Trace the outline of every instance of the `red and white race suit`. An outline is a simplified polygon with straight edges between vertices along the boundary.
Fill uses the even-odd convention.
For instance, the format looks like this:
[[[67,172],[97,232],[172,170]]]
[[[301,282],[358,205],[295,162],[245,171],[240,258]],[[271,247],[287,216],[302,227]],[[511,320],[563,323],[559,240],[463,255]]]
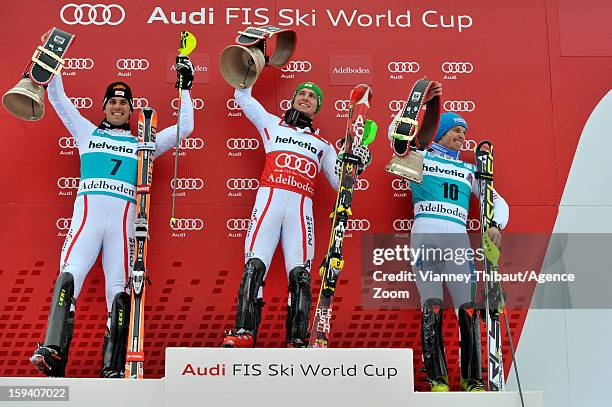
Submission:
[[[235,99],[247,117],[256,127],[261,137],[266,155],[266,159],[245,242],[245,262],[252,258],[259,258],[268,269],[280,237],[282,243],[287,273],[297,266],[307,266],[311,264],[314,253],[314,220],[312,212],[312,197],[315,192],[318,172],[322,171],[334,189],[338,188],[339,179],[334,171],[337,154],[333,146],[318,135],[318,130],[314,133],[288,125],[280,118],[267,112],[259,102],[251,96],[251,89],[235,90]]]

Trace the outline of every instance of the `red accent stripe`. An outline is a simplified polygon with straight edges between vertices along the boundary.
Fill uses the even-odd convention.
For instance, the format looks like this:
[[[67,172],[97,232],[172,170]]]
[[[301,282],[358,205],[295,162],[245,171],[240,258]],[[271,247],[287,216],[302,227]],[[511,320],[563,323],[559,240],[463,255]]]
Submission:
[[[66,263],[68,259],[72,249],[78,238],[81,232],[82,231],[86,221],[88,209],[87,199],[87,195],[83,195],[84,203],[84,211],[83,218],[82,222],[80,226],[69,247],[65,257],[62,263]]]
[[[264,127],[264,132],[268,141],[270,141],[270,136],[268,131],[266,127]]]
[[[302,233],[303,253],[303,262],[305,263],[307,259],[307,240],[305,224],[304,219],[304,205],[305,197],[303,194],[301,198],[300,209],[300,216]]]
[[[129,262],[128,264],[129,258],[128,248],[127,229],[127,219],[130,203],[131,202],[126,202],[123,218],[123,226],[124,224],[123,231],[124,253],[124,266],[126,281],[129,277]]]
[[[255,241],[260,227],[266,214],[271,202],[274,190],[274,188],[270,188],[270,191],[268,199],[262,214],[259,220],[254,233],[249,250],[249,252],[252,252]]]

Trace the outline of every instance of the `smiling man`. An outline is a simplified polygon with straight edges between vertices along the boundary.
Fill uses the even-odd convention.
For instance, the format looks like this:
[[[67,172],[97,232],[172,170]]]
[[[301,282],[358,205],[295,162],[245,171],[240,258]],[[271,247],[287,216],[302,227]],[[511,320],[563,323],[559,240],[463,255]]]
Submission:
[[[251,88],[235,90],[235,98],[247,117],[257,129],[263,142],[266,158],[245,242],[245,265],[238,295],[238,308],[234,328],[225,335],[223,347],[254,347],[263,305],[263,284],[279,239],[282,243],[289,284],[289,300],[286,323],[286,346],[291,347],[306,347],[311,303],[311,268],[314,251],[314,220],[312,210],[312,198],[315,192],[318,173],[322,171],[333,188],[338,188],[341,163],[333,146],[321,136],[313,124],[313,118],[321,109],[323,94],[320,88],[312,82],[304,82],[297,87],[292,98],[292,105],[281,118],[267,112],[251,94]],[[369,152],[366,147],[356,146],[353,151],[365,164],[360,170],[364,169],[371,161]]]
[[[134,254],[134,232],[138,155],[138,140],[130,131],[129,121],[133,112],[132,93],[127,83],[115,82],[107,87],[103,101],[104,120],[97,126],[83,117],[64,92],[61,76],[57,74],[48,86],[48,98],[62,122],[75,141],[80,156],[80,181],[74,204],[70,228],[63,245],[60,260],[60,273],[55,285],[44,342],[36,350],[31,358],[33,365],[47,376],[64,377],[74,325],[75,306],[85,278],[101,251],[105,279],[106,301],[108,312],[107,328],[103,344],[101,377],[114,378],[123,377],[128,329],[126,316],[130,311],[130,297],[126,290],[126,279],[130,276]],[[177,85],[183,88],[180,115],[180,139],[187,137],[193,130],[193,107],[189,90],[193,81],[193,67],[188,57],[180,56],[176,60]],[[155,158],[172,148],[176,141],[177,127],[175,125],[157,132]]]

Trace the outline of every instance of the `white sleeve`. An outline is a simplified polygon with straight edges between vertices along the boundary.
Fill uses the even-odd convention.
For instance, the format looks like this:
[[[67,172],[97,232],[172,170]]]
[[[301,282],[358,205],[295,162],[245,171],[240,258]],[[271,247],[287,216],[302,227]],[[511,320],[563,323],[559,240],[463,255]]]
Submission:
[[[178,124],[180,124],[180,128],[179,139],[182,140],[188,137],[193,132],[194,126],[194,115],[193,102],[190,95],[190,91],[184,89],[181,93],[181,102],[180,115],[178,119]],[[156,149],[155,156],[158,157],[176,145],[177,125],[173,125],[157,133],[156,140]]]
[[[278,117],[268,113],[265,109],[251,94],[253,88],[249,88],[245,89],[235,89],[234,96],[236,101],[240,106],[246,116],[255,126],[264,140],[266,140],[264,129],[271,120],[275,122],[279,120]]]
[[[322,170],[328,180],[330,184],[334,190],[338,190],[340,180],[339,179],[335,172],[335,167],[337,158],[337,154],[335,149],[330,143],[322,158]]]
[[[493,188],[493,192],[494,214],[493,219],[500,227],[503,230],[506,226],[509,220],[509,207],[507,203],[501,195]],[[480,200],[480,193],[476,177],[473,178],[472,185],[472,190],[475,196]]]
[[[96,126],[82,116],[66,95],[64,89],[61,75],[54,75],[47,89],[48,99],[61,120],[76,142],[79,147],[82,143],[86,143],[86,139],[89,139],[96,127]]]

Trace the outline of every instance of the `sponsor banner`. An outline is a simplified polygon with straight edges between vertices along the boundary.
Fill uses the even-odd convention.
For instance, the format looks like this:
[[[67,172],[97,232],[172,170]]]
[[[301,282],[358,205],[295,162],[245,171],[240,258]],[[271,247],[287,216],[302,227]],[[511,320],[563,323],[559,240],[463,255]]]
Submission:
[[[189,56],[194,68],[194,84],[210,84],[211,55],[207,53],[201,53],[195,52],[189,55]],[[176,60],[176,53],[168,53],[166,60],[168,68],[166,72],[166,82],[174,84],[176,82],[177,78],[175,66]]]
[[[248,405],[254,407],[268,407],[272,405],[281,405],[290,399],[292,407],[312,407],[312,398],[294,396],[303,393],[304,389],[324,389],[325,402],[331,405],[371,406],[380,404],[382,400],[391,405],[408,405],[408,399],[413,392],[413,357],[411,349],[311,349],[264,349],[170,348],[166,349],[165,386],[166,405],[202,405],[202,393],[216,405]],[[220,401],[228,399],[228,394],[232,395],[227,404]],[[253,393],[267,396],[253,397]]]
[[[372,59],[370,55],[330,55],[329,58],[330,85],[342,85],[355,86],[355,84],[363,83],[371,85],[373,80],[373,70]]]

